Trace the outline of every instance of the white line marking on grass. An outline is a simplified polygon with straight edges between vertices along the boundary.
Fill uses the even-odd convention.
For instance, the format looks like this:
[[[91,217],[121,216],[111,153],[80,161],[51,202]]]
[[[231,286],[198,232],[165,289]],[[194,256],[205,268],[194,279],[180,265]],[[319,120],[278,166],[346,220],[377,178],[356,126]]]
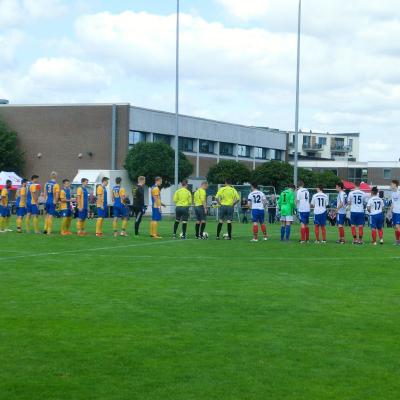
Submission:
[[[32,253],[22,255],[7,257],[0,257],[0,261],[10,260],[22,258],[32,257],[33,255],[37,257],[56,256],[66,254],[72,254],[89,252],[105,250],[122,249],[126,248],[143,247],[151,246],[160,244],[160,245],[172,243],[183,243],[183,241],[170,240],[168,241],[157,241],[145,243],[137,244],[137,243],[129,245],[117,246],[113,246],[90,248],[81,249],[62,251],[58,252],[36,253],[32,252]],[[110,257],[110,255],[107,256]]]

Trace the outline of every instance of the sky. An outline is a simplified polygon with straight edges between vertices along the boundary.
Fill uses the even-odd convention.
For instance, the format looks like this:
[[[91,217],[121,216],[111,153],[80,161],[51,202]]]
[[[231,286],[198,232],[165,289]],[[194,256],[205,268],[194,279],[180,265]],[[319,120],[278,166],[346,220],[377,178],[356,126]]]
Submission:
[[[174,111],[176,0],[0,0],[0,96],[15,104],[94,102],[121,102],[144,107]],[[398,0],[303,0],[300,129],[327,132],[361,132],[361,160],[397,161],[400,157],[400,8]],[[298,0],[181,0],[181,113],[231,122],[290,130],[294,129],[296,59],[297,11]]]

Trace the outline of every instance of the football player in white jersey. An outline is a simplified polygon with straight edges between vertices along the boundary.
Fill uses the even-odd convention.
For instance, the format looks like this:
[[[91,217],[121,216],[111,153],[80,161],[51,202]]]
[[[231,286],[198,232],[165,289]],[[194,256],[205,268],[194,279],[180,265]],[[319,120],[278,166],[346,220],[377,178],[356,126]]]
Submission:
[[[304,243],[309,241],[309,229],[310,207],[310,194],[308,190],[303,186],[305,186],[303,181],[299,181],[299,185],[296,197],[296,203],[300,221],[301,225],[301,238],[300,243]]]
[[[263,235],[265,241],[268,239],[267,234],[265,222],[265,209],[267,201],[264,193],[258,190],[258,185],[255,183],[251,183],[251,192],[248,197],[248,202],[250,210],[251,208],[253,227],[253,237],[252,242],[258,242],[258,225],[260,224]]]
[[[327,206],[329,202],[329,197],[323,192],[323,188],[321,185],[317,187],[317,193],[312,197],[311,204],[314,210],[314,218],[316,243],[320,243],[320,234],[319,229],[321,226],[322,236],[322,243],[325,244],[326,242],[326,232],[327,210]]]
[[[392,210],[392,223],[395,229],[395,232],[396,244],[400,246],[400,200],[399,181],[394,179],[391,183],[392,194],[391,198],[392,202],[391,208]]]
[[[337,223],[339,234],[339,240],[337,243],[341,244],[345,244],[345,232],[344,228],[346,216],[346,208],[347,198],[346,194],[344,190],[344,185],[341,181],[336,185],[336,189],[338,193],[337,200],[336,212],[337,216]]]
[[[372,244],[377,246],[377,230],[380,240],[380,244],[383,244],[383,234],[384,216],[383,212],[384,206],[384,202],[378,195],[378,188],[374,187],[371,191],[371,197],[368,201],[367,205],[367,209],[370,215],[370,221],[372,237]]]
[[[348,200],[348,204],[350,208],[351,215],[350,216],[351,230],[353,238],[353,244],[363,244],[363,229],[365,222],[365,212],[364,208],[365,198],[365,193],[359,189],[359,184],[355,184],[355,189],[349,193]],[[357,226],[358,228],[358,239],[357,236]]]

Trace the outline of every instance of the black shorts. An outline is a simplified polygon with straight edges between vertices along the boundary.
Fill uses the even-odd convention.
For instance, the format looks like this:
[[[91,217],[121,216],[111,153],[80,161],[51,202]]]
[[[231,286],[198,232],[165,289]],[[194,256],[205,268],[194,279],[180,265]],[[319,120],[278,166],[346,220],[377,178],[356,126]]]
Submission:
[[[178,221],[182,221],[187,222],[189,219],[189,207],[176,207],[176,220]]]
[[[205,210],[203,206],[196,206],[195,209],[196,220],[199,221],[206,221],[207,218]]]
[[[222,205],[220,208],[219,215],[219,219],[222,220],[231,221],[233,220],[234,208],[233,206],[226,206]]]

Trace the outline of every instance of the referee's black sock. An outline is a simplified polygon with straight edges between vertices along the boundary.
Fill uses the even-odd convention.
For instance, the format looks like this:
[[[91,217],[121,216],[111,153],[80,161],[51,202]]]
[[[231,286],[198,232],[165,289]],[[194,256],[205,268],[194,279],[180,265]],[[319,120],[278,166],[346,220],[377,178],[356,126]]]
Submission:
[[[195,228],[195,233],[196,237],[199,237],[199,234],[200,224],[196,223]]]
[[[174,235],[176,235],[179,224],[179,221],[175,221],[174,228]]]
[[[227,229],[229,238],[232,238],[232,223],[227,223]]]
[[[200,232],[200,236],[203,236],[205,230],[206,224],[207,223],[202,223],[201,226]]]
[[[221,223],[219,223],[217,229],[217,237],[219,237],[222,229],[223,224]]]
[[[185,238],[186,235],[187,227],[187,223],[183,223],[182,226],[182,233]]]

